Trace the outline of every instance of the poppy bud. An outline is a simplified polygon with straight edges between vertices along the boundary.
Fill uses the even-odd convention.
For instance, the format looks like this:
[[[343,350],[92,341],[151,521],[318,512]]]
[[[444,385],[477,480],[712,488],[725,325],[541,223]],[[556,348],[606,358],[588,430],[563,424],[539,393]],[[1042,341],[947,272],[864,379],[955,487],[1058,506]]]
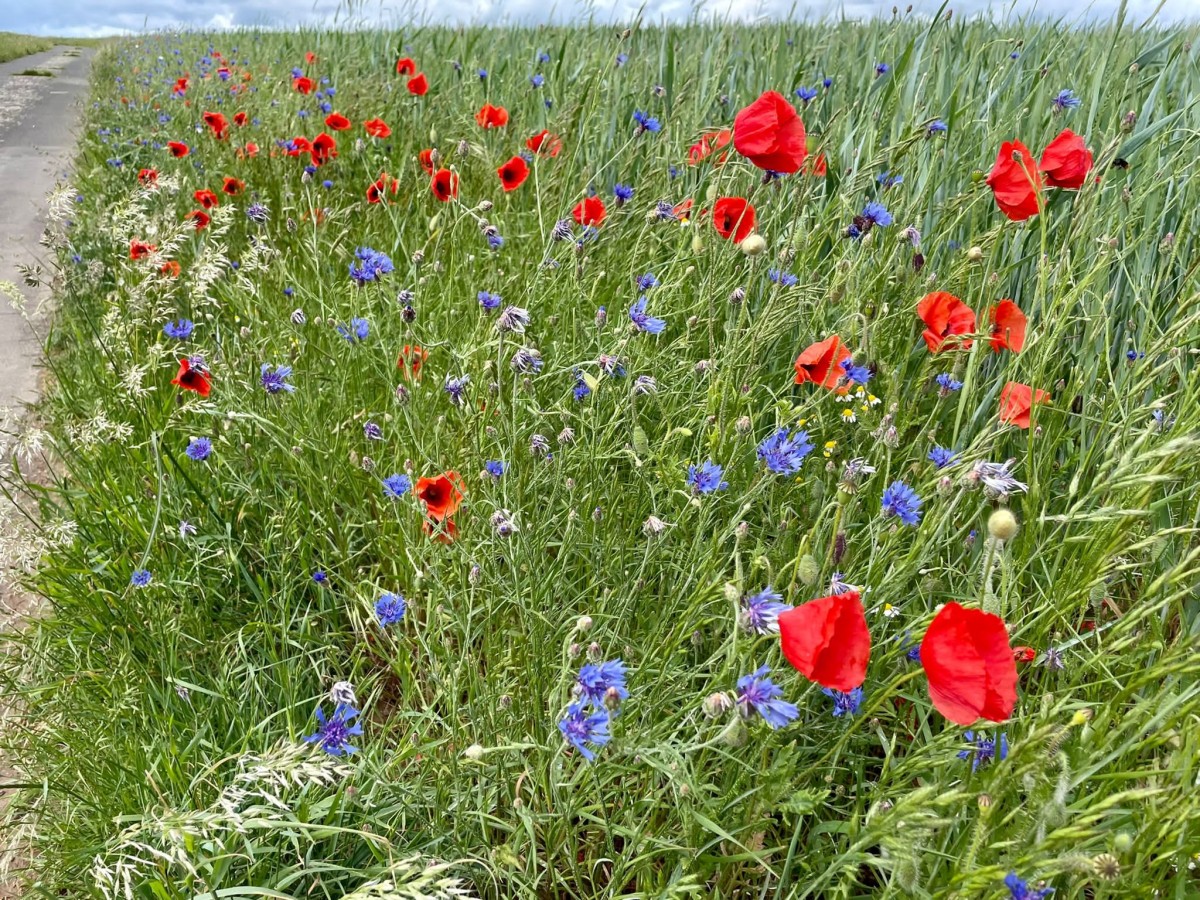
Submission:
[[[806,554],[800,560],[797,567],[797,576],[802,583],[810,587],[815,584],[820,576],[820,567],[816,559],[810,554]]]
[[[591,629],[593,625],[593,620],[590,616],[584,615],[577,619],[575,627],[578,632],[585,633]]]
[[[691,251],[696,254],[702,253],[704,246],[701,236],[697,233],[693,235],[691,243]]]
[[[437,132],[435,127],[431,127],[430,134],[430,145],[437,145]]]
[[[989,535],[997,540],[1006,542],[1015,536],[1019,527],[1016,519],[1012,512],[1003,508],[993,512],[989,518],[987,524]]]
[[[740,247],[744,255],[753,257],[762,254],[767,248],[767,241],[760,235],[756,233],[748,236],[741,242]]]
[[[969,261],[974,263],[982,261],[983,257],[983,251],[981,247],[977,246],[972,246],[967,253],[967,257]]]
[[[476,743],[469,746],[463,751],[463,756],[468,760],[474,762],[480,761],[484,755],[484,749],[481,745]]]

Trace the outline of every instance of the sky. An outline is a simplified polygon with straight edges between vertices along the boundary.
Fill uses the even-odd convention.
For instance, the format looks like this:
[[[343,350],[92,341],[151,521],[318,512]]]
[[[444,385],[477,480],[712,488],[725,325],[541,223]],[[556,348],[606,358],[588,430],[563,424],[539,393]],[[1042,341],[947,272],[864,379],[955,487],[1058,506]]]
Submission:
[[[0,11],[0,31],[75,37],[91,37],[175,28],[221,29],[245,26],[292,27],[303,24],[333,24],[345,20],[347,0],[44,0],[40,3],[3,1]],[[359,0],[361,22],[395,24],[420,18],[441,24],[562,23],[591,14],[599,21],[628,21],[642,8],[644,22],[687,20],[693,8],[692,0],[511,0],[400,0],[400,6],[380,0],[367,7]],[[762,21],[830,15],[855,18],[890,14],[894,3],[906,6],[910,0],[706,0],[706,12],[742,21]],[[956,14],[986,13],[999,18],[1012,13],[1060,18],[1069,23],[1109,19],[1121,0],[949,0]],[[1158,22],[1200,21],[1200,0],[1128,0],[1128,19],[1137,23],[1154,13],[1161,1]],[[916,12],[936,13],[939,0],[912,0]],[[427,12],[436,9],[436,19]]]

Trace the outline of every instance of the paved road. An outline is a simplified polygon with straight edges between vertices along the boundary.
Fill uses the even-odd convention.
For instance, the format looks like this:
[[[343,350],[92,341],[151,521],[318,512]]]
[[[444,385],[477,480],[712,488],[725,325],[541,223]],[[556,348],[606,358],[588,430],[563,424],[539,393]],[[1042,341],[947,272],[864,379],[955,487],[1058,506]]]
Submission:
[[[73,48],[65,45],[37,54],[0,64],[0,280],[17,284],[25,295],[27,309],[32,310],[47,297],[48,289],[27,287],[16,266],[44,260],[46,251],[38,242],[45,226],[44,209],[46,195],[69,168],[75,144],[75,132],[81,111],[93,49]],[[41,338],[5,298],[0,298],[0,408],[14,409],[37,398]],[[18,75],[28,69],[42,69],[54,73],[53,77]]]

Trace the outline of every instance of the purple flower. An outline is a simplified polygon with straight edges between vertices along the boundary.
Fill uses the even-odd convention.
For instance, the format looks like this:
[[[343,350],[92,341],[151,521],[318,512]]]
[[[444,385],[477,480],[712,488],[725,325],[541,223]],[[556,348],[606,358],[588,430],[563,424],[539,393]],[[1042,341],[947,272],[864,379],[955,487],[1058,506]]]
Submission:
[[[927,458],[934,463],[938,469],[945,468],[953,462],[957,455],[954,451],[938,446],[936,446],[929,451]]]
[[[813,449],[813,445],[808,442],[808,435],[806,431],[798,431],[792,436],[786,428],[782,428],[763,440],[758,447],[757,455],[766,465],[769,470],[777,474],[790,475],[798,472],[804,459]]]
[[[741,623],[745,630],[762,635],[779,633],[778,616],[783,613],[792,609],[791,605],[781,602],[781,596],[768,585],[762,590],[743,599],[743,607],[741,615]]]
[[[359,317],[351,319],[349,326],[338,325],[337,330],[349,343],[357,343],[365,340],[369,336],[370,328],[369,323],[366,319]]]
[[[728,483],[722,480],[723,468],[709,459],[698,466],[693,464],[688,467],[686,482],[696,494],[704,495],[728,488]]]
[[[623,205],[634,197],[634,189],[630,186],[619,183],[613,186],[613,193],[618,207]]]
[[[1069,89],[1063,89],[1052,99],[1052,106],[1055,112],[1061,112],[1065,110],[1078,108],[1081,104],[1081,100]]]
[[[737,684],[737,702],[742,716],[749,719],[755,712],[761,716],[772,729],[779,729],[799,717],[799,712],[796,706],[781,699],[783,691],[768,678],[769,667],[764,665],[751,674],[739,678]]]
[[[1042,887],[1031,889],[1026,882],[1018,877],[1016,873],[1012,872],[1007,875],[1004,882],[1010,892],[1011,900],[1043,900],[1053,893],[1053,889]]]
[[[178,340],[187,340],[193,332],[194,324],[192,321],[185,318],[181,318],[176,322],[169,322],[163,327],[163,331],[166,336]]]
[[[343,756],[357,752],[357,748],[349,743],[349,737],[363,735],[361,724],[351,722],[359,715],[357,710],[345,704],[339,704],[331,717],[327,719],[321,707],[316,710],[318,728],[315,733],[304,738],[305,743],[316,743],[329,754],[335,756]]]
[[[261,365],[260,380],[265,391],[269,394],[277,394],[283,392],[293,392],[296,387],[285,380],[292,374],[292,368],[288,366],[275,366],[265,363]]]
[[[641,296],[629,310],[629,316],[636,330],[651,334],[659,334],[665,329],[666,321],[646,314],[647,301],[645,296]]]
[[[499,294],[493,294],[487,291],[479,291],[477,298],[482,308],[488,311],[492,311],[496,309],[500,306],[502,299]]]
[[[645,292],[654,287],[658,286],[660,282],[653,273],[647,273],[640,276],[637,280],[638,291]]]
[[[385,254],[368,247],[360,247],[355,251],[355,256],[358,262],[350,265],[349,272],[352,279],[360,286],[372,282],[381,280],[383,276],[392,272],[394,268],[392,260]]]
[[[972,746],[957,753],[958,758],[964,760],[971,760],[972,772],[976,772],[980,765],[990,764],[997,756],[1001,760],[1007,759],[1008,747],[1006,733],[1001,733],[998,738],[989,738],[982,732],[976,733],[967,729],[962,737]]]
[[[661,124],[657,118],[650,116],[646,113],[639,110],[635,112],[633,117],[638,126],[637,133],[641,134],[645,132],[658,133],[661,129]]]
[[[816,88],[811,88],[802,86],[796,89],[795,94],[806,106],[819,95]]]
[[[597,708],[601,707],[605,701],[605,695],[611,690],[615,690],[617,698],[622,701],[628,698],[629,693],[626,687],[627,666],[619,659],[593,664],[588,664],[582,667],[578,676],[576,685],[581,701]]]
[[[882,499],[882,511],[885,516],[896,516],[905,524],[911,526],[916,526],[920,522],[922,500],[913,489],[900,481],[894,481],[884,492]]]
[[[133,572],[130,581],[131,585],[138,587],[144,587],[150,584],[153,575],[147,570],[143,569],[139,569]]]
[[[407,606],[405,599],[402,595],[390,592],[383,592],[375,604],[374,611],[382,627],[387,627],[399,623],[403,618],[406,612]]]
[[[186,455],[194,461],[201,462],[205,460],[211,455],[213,447],[210,439],[205,437],[196,437],[190,439],[189,443],[185,451]]]
[[[848,692],[844,692],[824,687],[821,692],[834,700],[834,707],[832,713],[834,717],[840,717],[844,715],[852,716],[858,712],[863,699],[863,688],[857,687]]]
[[[609,717],[605,711],[588,712],[583,703],[575,702],[568,706],[566,714],[558,726],[565,740],[578,751],[589,763],[595,760],[595,754],[588,744],[598,748],[607,744],[611,737],[608,731]]]
[[[411,490],[411,480],[407,475],[401,474],[391,474],[382,481],[385,497],[399,500],[407,496]]]

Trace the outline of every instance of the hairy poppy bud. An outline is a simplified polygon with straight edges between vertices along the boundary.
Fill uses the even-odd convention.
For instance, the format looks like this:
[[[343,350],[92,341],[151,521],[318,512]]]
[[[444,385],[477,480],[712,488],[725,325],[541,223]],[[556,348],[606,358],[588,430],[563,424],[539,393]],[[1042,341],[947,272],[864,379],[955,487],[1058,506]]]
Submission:
[[[980,262],[983,258],[983,251],[981,247],[977,246],[972,246],[967,253],[967,257],[970,262]]]
[[[748,236],[741,242],[740,247],[743,253],[747,256],[757,256],[763,253],[767,248],[767,241],[760,235],[756,233]]]

